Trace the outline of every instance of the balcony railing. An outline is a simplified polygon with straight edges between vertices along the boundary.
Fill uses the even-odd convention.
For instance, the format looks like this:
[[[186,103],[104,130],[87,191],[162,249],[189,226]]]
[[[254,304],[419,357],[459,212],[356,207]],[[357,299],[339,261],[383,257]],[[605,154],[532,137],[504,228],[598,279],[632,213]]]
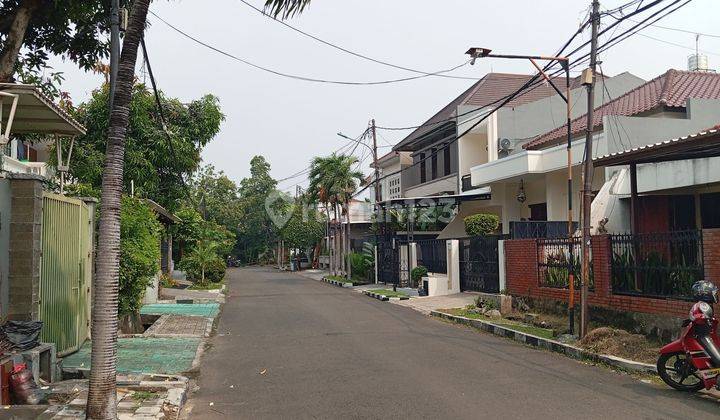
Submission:
[[[568,221],[511,221],[509,226],[511,238],[516,239],[554,238],[561,238],[568,237]],[[573,231],[577,230],[578,225],[575,221],[573,224]]]

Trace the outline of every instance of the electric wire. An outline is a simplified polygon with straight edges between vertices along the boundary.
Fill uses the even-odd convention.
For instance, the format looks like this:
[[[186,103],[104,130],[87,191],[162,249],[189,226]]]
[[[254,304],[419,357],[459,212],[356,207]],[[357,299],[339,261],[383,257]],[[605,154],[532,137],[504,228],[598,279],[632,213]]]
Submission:
[[[295,80],[318,83],[355,86],[360,86],[383,85],[410,81],[452,72],[469,64],[470,59],[454,67],[434,73],[423,74],[416,76],[376,81],[350,81],[325,79],[302,76],[283,72],[259,65],[209,44],[191,35],[168,22],[152,11],[149,11],[153,16],[178,33],[187,38],[202,46],[234,60],[254,68],[260,70],[279,76]]]
[[[466,135],[473,129],[483,121],[493,112],[500,108],[530,86],[538,78],[539,74],[537,74],[527,82],[519,89],[504,99],[501,105],[496,107],[468,129],[443,146],[424,158],[399,171],[391,173],[379,178],[379,180],[395,175],[418,165],[435,155],[439,152]],[[676,0],[669,5],[652,14],[640,23],[619,35],[614,37],[598,48],[598,54],[627,39],[636,33],[632,31],[643,24],[669,8],[680,2],[682,0]],[[638,9],[627,16],[632,16],[650,9],[650,8],[660,4],[664,0],[657,0]],[[693,0],[687,0],[679,6],[654,20],[653,23],[675,12]],[[604,33],[619,24],[622,20],[619,20],[600,31],[598,35]],[[589,59],[589,53],[582,56],[576,64],[581,64]],[[569,45],[577,34],[577,33],[567,42],[558,55]],[[368,186],[355,193],[357,194],[363,192]],[[579,51],[576,47],[569,55]],[[543,70],[549,69],[551,62]],[[582,28],[586,27],[588,23],[580,27]]]
[[[479,80],[477,78],[462,76],[458,76],[443,74],[439,72],[428,72],[394,64],[359,53],[353,51],[320,38],[289,24],[283,20],[277,19],[266,13],[261,9],[244,0],[238,0],[238,1],[266,17],[290,29],[300,34],[330,47],[354,56],[360,58],[379,64],[398,69],[424,75],[456,79],[473,80]]]

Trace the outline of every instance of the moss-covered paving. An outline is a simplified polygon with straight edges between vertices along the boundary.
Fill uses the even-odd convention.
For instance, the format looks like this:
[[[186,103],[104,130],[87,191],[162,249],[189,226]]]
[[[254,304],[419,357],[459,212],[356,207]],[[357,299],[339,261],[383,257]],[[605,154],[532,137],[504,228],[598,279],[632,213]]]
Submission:
[[[202,341],[198,338],[149,338],[140,337],[136,338],[118,338],[118,362],[117,367],[119,373],[167,374],[178,374],[190,370],[198,347]],[[87,341],[79,351],[64,358],[62,362],[63,369],[90,369],[91,342]]]
[[[172,304],[157,303],[153,304],[144,305],[141,309],[140,313],[143,315],[160,315],[169,314],[191,316],[214,317],[218,314],[220,305],[216,303],[184,304]]]

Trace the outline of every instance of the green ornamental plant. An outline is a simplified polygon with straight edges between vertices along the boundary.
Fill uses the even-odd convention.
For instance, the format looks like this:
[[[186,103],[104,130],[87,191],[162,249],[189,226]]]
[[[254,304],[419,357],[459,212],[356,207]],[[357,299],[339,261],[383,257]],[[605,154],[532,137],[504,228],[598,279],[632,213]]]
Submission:
[[[198,278],[200,285],[205,285],[208,279],[207,275],[213,268],[217,269],[222,262],[217,253],[218,244],[212,241],[203,240],[196,245],[191,254],[186,257],[186,259],[191,266],[199,272],[199,278]],[[224,264],[222,269],[224,272]]]
[[[139,311],[146,288],[151,283],[152,277],[158,273],[159,269],[160,251],[159,242],[162,227],[150,207],[140,200],[129,197],[123,197],[121,202],[120,223],[120,258],[119,281],[119,315],[134,313]]]
[[[427,276],[428,272],[427,268],[423,266],[416,266],[411,272],[411,277],[413,281],[413,282],[418,283],[421,281],[422,277]]]
[[[472,215],[464,218],[465,228],[466,234],[473,236],[481,236],[493,234],[499,230],[500,220],[498,215],[483,213]]]

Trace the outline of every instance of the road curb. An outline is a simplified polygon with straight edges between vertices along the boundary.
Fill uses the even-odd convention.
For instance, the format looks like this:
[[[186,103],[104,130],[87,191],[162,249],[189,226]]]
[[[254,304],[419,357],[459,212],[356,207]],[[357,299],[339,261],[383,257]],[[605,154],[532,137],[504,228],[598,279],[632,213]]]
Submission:
[[[487,322],[482,320],[453,315],[437,311],[430,311],[432,316],[475,328],[496,335],[512,339],[527,345],[555,352],[577,360],[585,360],[609,365],[632,373],[657,374],[656,366],[651,364],[642,363],[609,355],[604,355],[591,352],[571,345],[525,333],[520,332],[501,326]]]
[[[340,282],[340,281],[329,279],[323,276],[322,281],[327,283],[338,287],[351,288],[353,287],[353,284],[351,283]]]
[[[367,291],[363,291],[363,294],[379,300],[382,301],[394,301],[409,300],[409,297],[389,297],[385,295],[380,294],[369,291],[365,290]]]

